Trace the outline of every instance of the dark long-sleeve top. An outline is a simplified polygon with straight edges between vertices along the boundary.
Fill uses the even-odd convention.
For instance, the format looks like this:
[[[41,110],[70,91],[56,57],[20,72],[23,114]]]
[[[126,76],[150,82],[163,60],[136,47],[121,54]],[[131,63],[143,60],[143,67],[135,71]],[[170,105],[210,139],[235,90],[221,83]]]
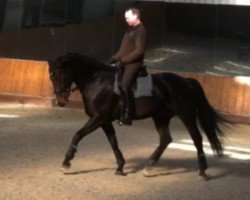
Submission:
[[[129,27],[129,28],[126,32],[122,40],[122,42],[119,50],[112,58],[117,61],[121,61],[124,65],[125,64],[136,62],[142,62],[144,58],[145,49],[146,35],[146,31],[143,25],[143,24],[140,23],[140,24],[134,27]]]

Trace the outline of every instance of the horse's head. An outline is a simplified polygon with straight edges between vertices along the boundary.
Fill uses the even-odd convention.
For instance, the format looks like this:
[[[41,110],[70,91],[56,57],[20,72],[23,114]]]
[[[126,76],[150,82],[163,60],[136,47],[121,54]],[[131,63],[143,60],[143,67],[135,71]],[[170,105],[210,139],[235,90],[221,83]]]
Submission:
[[[73,74],[71,66],[69,62],[63,57],[59,57],[54,61],[49,61],[49,70],[50,78],[53,84],[54,90],[54,92],[56,96],[56,101],[59,106],[63,107],[69,102],[68,99],[71,90],[71,86],[73,82]]]
[[[49,68],[50,78],[53,82],[54,92],[56,96],[57,104],[60,106],[65,106],[68,102],[68,98],[70,94],[71,88],[72,83],[77,80],[84,81],[86,85],[92,78],[95,73],[100,70],[110,70],[110,67],[109,67],[93,58],[92,58],[75,53],[69,53],[60,57],[59,57],[54,61],[49,61]]]

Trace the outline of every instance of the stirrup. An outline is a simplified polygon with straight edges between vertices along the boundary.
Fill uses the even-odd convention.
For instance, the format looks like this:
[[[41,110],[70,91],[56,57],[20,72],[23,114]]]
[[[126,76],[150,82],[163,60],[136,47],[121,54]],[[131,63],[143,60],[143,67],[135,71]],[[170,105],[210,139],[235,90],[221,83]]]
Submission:
[[[128,118],[123,120],[123,125],[132,125],[132,119]]]
[[[125,125],[132,125],[132,118],[127,114],[129,113],[125,113],[124,116],[123,116],[117,121],[118,125],[122,126]]]
[[[131,116],[130,116],[128,111],[125,112],[125,113],[122,121],[124,125],[132,125],[132,120]]]
[[[122,120],[124,121],[118,120],[117,123],[119,126],[128,125],[132,125],[132,120],[130,119],[126,119],[128,120]]]
[[[123,122],[124,121],[118,120],[117,123],[119,126],[123,126],[124,125]]]

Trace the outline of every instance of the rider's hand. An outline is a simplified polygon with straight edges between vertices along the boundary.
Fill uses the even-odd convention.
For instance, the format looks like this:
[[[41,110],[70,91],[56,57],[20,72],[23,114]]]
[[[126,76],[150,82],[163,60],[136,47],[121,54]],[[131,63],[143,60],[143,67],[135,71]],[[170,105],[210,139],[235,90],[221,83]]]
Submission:
[[[117,61],[113,59],[111,59],[111,62],[110,60],[109,64],[111,67],[116,67],[117,65]]]
[[[121,60],[120,60],[116,62],[116,67],[118,68],[122,68],[124,65]]]
[[[112,58],[110,61],[110,64],[113,64],[117,62],[116,60]]]

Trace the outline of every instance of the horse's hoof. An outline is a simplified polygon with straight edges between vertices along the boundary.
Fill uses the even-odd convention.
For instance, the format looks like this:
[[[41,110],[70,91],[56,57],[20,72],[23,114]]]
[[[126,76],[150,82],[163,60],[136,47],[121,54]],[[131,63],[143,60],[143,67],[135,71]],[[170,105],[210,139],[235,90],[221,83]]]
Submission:
[[[144,177],[150,177],[150,173],[148,171],[144,169],[143,174]]]
[[[71,166],[71,164],[69,163],[67,164],[62,164],[61,171],[64,172],[68,170]]]
[[[151,177],[152,175],[153,174],[149,172],[153,171],[151,169],[151,167],[146,167],[143,171],[143,176],[146,177]]]
[[[115,175],[123,176],[127,176],[126,175],[122,170],[116,170]]]
[[[205,172],[201,172],[200,171],[199,176],[202,180],[207,181],[211,179],[211,176],[207,175]]]

